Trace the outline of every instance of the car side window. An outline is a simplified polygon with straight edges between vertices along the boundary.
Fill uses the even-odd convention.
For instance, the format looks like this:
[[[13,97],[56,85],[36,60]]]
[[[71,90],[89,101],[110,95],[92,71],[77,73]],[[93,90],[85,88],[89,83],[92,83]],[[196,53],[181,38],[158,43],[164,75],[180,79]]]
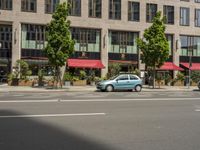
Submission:
[[[138,78],[132,75],[130,75],[130,80],[138,80]]]
[[[116,79],[119,80],[121,81],[122,80],[128,80],[128,75],[123,75],[121,76],[120,76]]]

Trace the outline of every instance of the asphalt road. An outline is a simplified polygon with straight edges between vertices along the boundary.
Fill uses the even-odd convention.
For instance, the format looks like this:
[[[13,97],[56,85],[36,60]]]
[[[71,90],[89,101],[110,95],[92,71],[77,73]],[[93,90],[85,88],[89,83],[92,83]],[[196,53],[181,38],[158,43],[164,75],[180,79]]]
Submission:
[[[0,150],[200,150],[200,92],[167,92],[163,93],[149,92],[143,92],[139,93],[133,92],[115,92],[111,93],[91,92],[76,92],[66,93],[62,92],[54,93],[20,93],[18,92],[0,93]]]

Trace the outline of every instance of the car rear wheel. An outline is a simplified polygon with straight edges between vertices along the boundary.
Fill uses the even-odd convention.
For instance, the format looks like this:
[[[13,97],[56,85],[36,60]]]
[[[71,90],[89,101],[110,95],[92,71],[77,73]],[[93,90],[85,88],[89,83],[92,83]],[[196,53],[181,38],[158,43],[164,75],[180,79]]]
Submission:
[[[112,85],[108,85],[106,88],[107,93],[108,92],[112,92],[114,89]]]
[[[138,92],[140,92],[142,90],[142,86],[140,85],[136,85],[135,87],[135,91]]]
[[[200,89],[200,82],[199,80],[198,85],[199,91]]]

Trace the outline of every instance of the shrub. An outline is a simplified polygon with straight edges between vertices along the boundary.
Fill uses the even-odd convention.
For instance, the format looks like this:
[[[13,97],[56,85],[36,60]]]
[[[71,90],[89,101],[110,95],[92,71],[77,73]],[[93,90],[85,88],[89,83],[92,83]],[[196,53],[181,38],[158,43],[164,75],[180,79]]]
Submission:
[[[178,72],[175,79],[177,81],[184,81],[185,77],[183,73]]]
[[[200,71],[192,71],[191,76],[192,81],[196,83],[198,83],[200,80]]]
[[[83,80],[86,78],[86,72],[84,70],[80,70],[80,79]]]
[[[65,72],[63,79],[65,81],[72,81],[73,77],[72,76],[69,72]]]
[[[119,74],[121,69],[121,67],[119,63],[110,63],[108,66],[108,71],[107,78],[110,78],[114,76]]]

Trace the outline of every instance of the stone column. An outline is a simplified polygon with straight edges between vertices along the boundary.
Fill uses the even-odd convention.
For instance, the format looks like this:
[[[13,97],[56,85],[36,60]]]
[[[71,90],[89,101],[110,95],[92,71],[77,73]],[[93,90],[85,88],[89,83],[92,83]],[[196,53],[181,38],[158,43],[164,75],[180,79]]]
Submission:
[[[16,21],[14,23],[13,21],[12,31],[13,29],[12,33],[12,37],[13,35],[12,40],[12,60],[11,69],[12,71],[13,67],[15,67],[16,61],[19,59],[21,59],[21,26],[20,22]]]
[[[101,70],[101,77],[105,77],[108,71],[108,58],[109,60],[108,55],[109,40],[108,35],[108,29],[104,28],[103,27],[101,34],[102,32],[101,39],[101,60],[103,64],[105,67],[105,68]]]

